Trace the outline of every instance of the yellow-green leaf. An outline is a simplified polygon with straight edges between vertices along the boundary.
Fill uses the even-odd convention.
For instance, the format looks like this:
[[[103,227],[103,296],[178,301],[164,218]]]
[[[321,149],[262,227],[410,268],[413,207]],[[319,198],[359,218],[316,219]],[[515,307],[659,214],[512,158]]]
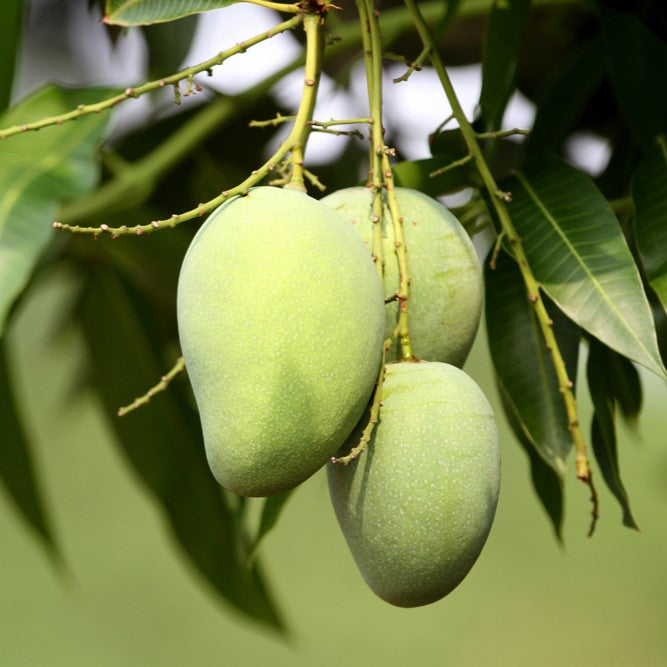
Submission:
[[[104,22],[109,24],[126,26],[141,25],[170,21],[194,14],[221,8],[233,4],[234,0],[106,0]]]

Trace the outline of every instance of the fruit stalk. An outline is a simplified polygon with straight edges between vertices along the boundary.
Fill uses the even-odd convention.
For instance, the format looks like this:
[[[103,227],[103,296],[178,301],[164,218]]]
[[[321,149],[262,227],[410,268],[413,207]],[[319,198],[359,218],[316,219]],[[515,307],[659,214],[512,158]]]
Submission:
[[[394,191],[393,176],[389,156],[393,151],[385,145],[382,118],[382,41],[377,11],[372,0],[358,0],[357,4],[362,25],[371,117],[371,182],[374,195],[373,207],[375,228],[374,255],[377,247],[382,247],[382,219],[383,207],[381,194],[383,187],[387,193],[387,203],[394,228],[396,252],[399,268],[399,290],[397,296],[399,303],[399,318],[394,336],[399,338],[402,360],[409,360],[413,358],[408,327],[409,279],[406,248],[402,228],[403,219],[400,213]]]
[[[322,65],[323,51],[324,46],[322,24],[323,19],[319,15],[313,14],[307,14],[304,18],[304,30],[306,34],[306,62],[304,74],[304,87],[298,112],[291,132],[286,143],[292,139],[292,170],[290,180],[286,187],[306,191],[303,165],[304,153],[309,133],[310,133]]]
[[[144,225],[113,227],[102,225],[98,227],[85,227],[65,222],[53,222],[53,228],[60,230],[64,230],[74,233],[84,233],[96,235],[109,234],[114,238],[118,236],[147,234],[162,229],[172,228],[183,222],[202,217],[235,195],[245,193],[273,171],[293,148],[298,145],[305,129],[309,127],[312,116],[319,79],[318,73],[321,69],[321,36],[322,28],[319,24],[320,18],[315,15],[307,15],[301,18],[305,25],[309,23],[309,28],[306,32],[307,42],[302,99],[289,135],[272,157],[237,186],[223,192],[211,200],[187,212],[173,215],[166,219],[153,221]],[[128,178],[136,173],[136,167],[128,166]],[[279,80],[284,74],[284,70],[278,74],[274,80]],[[193,131],[197,131],[196,124],[192,124]],[[157,160],[153,159],[151,164],[155,164]]]
[[[553,323],[547,312],[541,296],[539,284],[533,274],[523,247],[509,215],[506,205],[511,199],[511,195],[500,191],[487,164],[477,140],[477,135],[465,115],[440,57],[435,47],[428,27],[414,0],[405,0],[405,4],[412,16],[415,26],[424,45],[430,52],[430,59],[436,71],[470,153],[490,198],[504,234],[511,245],[527,290],[527,296],[533,305],[540,329],[551,357],[565,405],[568,419],[568,425],[576,452],[576,475],[590,488],[592,504],[592,519],[588,535],[593,533],[598,515],[598,496],[592,480],[592,473],[587,453],[587,447],[580,428],[576,401],[573,391],[573,383],[568,376],[566,367],[552,328]]]

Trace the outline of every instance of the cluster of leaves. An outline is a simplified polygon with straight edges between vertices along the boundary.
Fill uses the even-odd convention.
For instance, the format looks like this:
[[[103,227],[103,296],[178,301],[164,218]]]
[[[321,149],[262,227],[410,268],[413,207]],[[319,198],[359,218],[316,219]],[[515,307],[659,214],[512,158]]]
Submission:
[[[174,301],[178,267],[195,230],[190,224],[144,238],[100,239],[52,234],[52,220],[95,226],[143,225],[206,201],[245,178],[261,161],[267,134],[247,127],[250,120],[276,115],[270,91],[278,75],[233,98],[211,95],[206,105],[162,119],[151,118],[141,130],[109,144],[104,140],[110,112],[84,116],[69,124],[12,137],[0,143],[0,478],[22,515],[55,555],[59,551],[39,485],[21,406],[17,403],[11,352],[12,321],[24,298],[65,265],[76,274],[77,306],[65,315],[80,327],[88,347],[88,375],[107,412],[122,452],[161,510],[179,546],[208,583],[239,611],[276,629],[284,627],[255,557],[259,541],[275,522],[286,495],[265,501],[259,529],[248,530],[248,502],[220,489],[207,469],[196,411],[185,377],[178,377],[150,406],[118,420],[118,408],[154,384],[178,356]],[[616,413],[635,421],[641,408],[641,385],[635,362],[663,376],[667,344],[667,43],[649,3],[522,0],[420,2],[421,11],[433,25],[447,63],[482,61],[483,85],[474,127],[500,191],[512,193],[508,210],[545,301],[568,376],[576,386],[578,356],[586,341],[588,385],[595,411],[590,430],[592,449],[603,478],[622,506],[624,524],[635,526],[617,460]],[[573,438],[560,386],[511,244],[504,235],[459,130],[424,128],[431,136],[432,158],[395,162],[396,183],[437,196],[470,189],[473,195],[458,212],[470,230],[495,228],[501,242],[485,263],[488,338],[499,388],[508,419],[529,458],[534,486],[559,537],[563,518],[563,482]],[[108,97],[112,90],[67,90],[48,84],[9,108],[15,59],[20,43],[22,2],[9,1],[0,30],[0,128],[23,124]],[[151,72],[164,77],[165,55],[186,52],[194,24],[183,16],[231,4],[214,0],[184,3],[106,0],[106,23],[124,26],[181,19],[144,28]],[[329,18],[332,35],[345,38],[326,49],[325,72],[345,87],[351,63],[361,58],[359,29],[347,6]],[[595,179],[564,161],[568,139],[583,129],[606,136],[612,151],[609,165]],[[411,63],[422,50],[406,9],[389,4],[380,17],[387,46]],[[536,119],[524,143],[493,138],[516,86],[537,105]],[[349,140],[343,158],[348,170],[325,164],[317,174],[331,191],[354,184],[367,155],[363,142]],[[396,138],[402,128],[388,128],[388,136]]]

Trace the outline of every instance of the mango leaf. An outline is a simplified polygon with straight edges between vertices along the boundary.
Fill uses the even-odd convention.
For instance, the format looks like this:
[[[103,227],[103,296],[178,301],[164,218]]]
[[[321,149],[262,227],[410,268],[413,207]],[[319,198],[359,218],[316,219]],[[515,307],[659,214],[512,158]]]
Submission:
[[[150,309],[142,298],[123,284],[113,272],[98,269],[91,274],[81,303],[80,320],[93,363],[93,378],[118,439],[118,444],[130,465],[163,511],[175,538],[187,557],[219,595],[245,615],[276,630],[284,631],[284,625],[268,593],[259,566],[250,570],[243,555],[244,539],[238,534],[235,516],[209,469],[205,457],[198,418],[182,395],[179,401],[178,383],[174,382],[169,389],[146,406],[121,418],[116,417],[118,407],[127,402],[128,397],[140,393],[154,384],[163,372],[154,341],[144,320]]]
[[[285,505],[294,491],[291,489],[267,498],[264,501],[258,529],[252,546],[250,550],[250,559],[254,560],[260,545],[267,534],[274,528]]]
[[[667,42],[663,41],[638,18],[629,11],[624,11],[600,4],[600,16],[606,43],[612,85],[620,106],[637,137],[645,144],[649,144],[657,134],[667,132]]]
[[[0,6],[0,112],[5,110],[10,102],[15,69],[16,58],[20,44],[22,30],[23,0],[4,0]]]
[[[34,267],[52,234],[52,224],[61,200],[81,195],[91,189],[98,179],[96,152],[109,117],[108,112],[84,117],[60,127],[50,127],[37,132],[28,132],[3,141],[0,153],[0,335],[3,331],[10,306],[29,280]],[[76,107],[79,103],[90,103],[108,95],[109,91],[98,89],[70,91],[49,85],[40,89],[0,116],[0,126],[4,127],[58,114]]]
[[[594,454],[606,484],[621,506],[623,514],[623,524],[634,529],[638,529],[630,508],[628,496],[621,480],[618,460],[615,424],[615,409],[612,385],[613,379],[609,369],[608,349],[591,337],[589,341],[589,353],[587,365],[587,376],[589,388],[594,407],[594,412],[591,429],[591,436]]]
[[[432,177],[429,175],[454,160],[442,155],[430,158],[395,163],[393,169],[396,185],[407,188],[416,189],[432,197],[455,192],[469,185],[465,169],[461,167],[451,169]]]
[[[614,400],[624,418],[633,424],[639,416],[642,405],[642,387],[639,373],[631,361],[610,349],[605,347],[606,355],[607,391]]]
[[[600,39],[594,39],[583,46],[572,55],[545,84],[540,96],[533,127],[524,144],[526,155],[535,155],[540,153],[557,152],[568,133],[581,117],[592,94],[601,83],[605,70],[605,61],[600,54],[602,45]]]
[[[217,9],[233,4],[236,0],[106,0],[104,22],[108,24],[125,26],[144,25],[175,20],[194,14]]]
[[[197,27],[199,16],[191,15],[177,22],[164,22],[145,26],[142,30],[148,50],[148,79],[155,79],[169,75],[179,69],[188,53]]]
[[[634,173],[632,191],[635,207],[635,238],[646,276],[662,305],[667,312],[667,141],[664,135],[656,138],[653,144],[641,159]]]
[[[61,555],[57,546],[47,509],[44,504],[38,478],[30,449],[30,444],[25,431],[13,393],[10,369],[8,363],[5,338],[0,339],[0,478],[7,492],[28,524],[39,538],[49,554],[60,565]]]
[[[662,376],[667,374],[659,353],[654,323],[638,271],[618,221],[604,198],[587,175],[555,159],[540,159],[531,162],[500,186],[513,193],[509,211],[535,276],[543,288],[569,318],[613,349]]]
[[[513,409],[507,415],[521,427],[521,431],[543,459],[559,477],[563,477],[566,467],[565,460],[572,446],[567,415],[550,354],[547,349],[532,305],[527,296],[525,287],[516,262],[502,251],[498,256],[495,271],[486,265],[485,275],[486,295],[486,323],[489,346],[498,381],[507,404]],[[551,304],[550,315],[553,321],[553,329],[566,365],[570,379],[575,380],[579,345],[579,329]]]
[[[479,104],[484,128],[489,131],[500,128],[506,106],[514,89],[516,69],[521,38],[530,7],[530,0],[495,0],[489,16],[482,62],[482,87]]]
[[[520,421],[515,409],[511,404],[502,385],[497,384],[502,405],[509,424],[519,443],[528,457],[529,461],[533,488],[551,523],[556,539],[562,543],[562,529],[564,514],[564,501],[565,485],[563,475],[559,474],[539,455],[535,443],[528,438],[526,428]]]

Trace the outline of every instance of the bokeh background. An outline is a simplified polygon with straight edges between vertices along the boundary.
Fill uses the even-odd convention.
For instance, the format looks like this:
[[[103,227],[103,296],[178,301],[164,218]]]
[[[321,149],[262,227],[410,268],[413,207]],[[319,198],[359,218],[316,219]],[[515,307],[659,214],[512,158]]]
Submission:
[[[277,598],[292,630],[287,642],[245,621],[217,598],[174,548],[155,505],[146,497],[116,448],[94,396],[77,390],[84,346],[76,330],[61,330],[59,314],[71,295],[72,277],[63,272],[47,275],[23,306],[11,335],[21,397],[48,501],[66,560],[61,569],[53,565],[2,494],[0,500],[0,664],[4,667],[158,665],[382,666],[424,665],[661,666],[667,664],[667,396],[663,382],[644,372],[645,406],[638,426],[621,428],[619,448],[624,480],[641,533],[622,527],[620,508],[604,488],[600,488],[602,514],[595,537],[586,538],[590,510],[587,490],[570,475],[563,546],[558,544],[530,486],[528,462],[501,418],[484,335],[479,336],[465,370],[484,388],[500,418],[504,476],[496,521],[487,545],[468,578],[448,598],[428,607],[410,610],[396,609],[374,597],[358,574],[330,507],[324,474],[317,474],[293,495],[276,529],[263,544],[262,556]],[[100,51],[94,20],[85,11],[69,36],[58,35],[38,20],[21,62],[20,88],[26,89],[47,78],[80,83],[102,70],[118,84],[141,76],[141,44],[131,34],[125,37],[126,54]],[[572,147],[572,157],[596,172],[606,159],[604,140],[587,135]],[[428,128],[439,121],[415,116],[434,106],[414,103],[429,73],[411,79],[409,114],[414,127]],[[477,68],[453,73],[463,97],[474,102],[479,92]],[[249,32],[251,16],[231,7],[218,27]],[[403,137],[402,153],[417,158],[426,149],[425,136]],[[507,125],[530,123],[530,107],[515,99]],[[590,424],[584,373],[579,373],[583,424]],[[202,58],[221,47],[204,48],[214,37],[203,35]],[[218,45],[238,42],[215,33]],[[122,122],[140,124],[140,110],[135,117]],[[73,45],[84,51],[71,58]]]
[[[216,599],[173,549],[158,513],[128,472],[94,400],[86,395],[74,398],[64,391],[76,371],[82,345],[74,331],[52,342],[54,304],[67,295],[67,276],[45,282],[37,295],[25,306],[13,335],[21,341],[16,360],[24,381],[20,391],[29,398],[29,425],[37,443],[43,480],[66,557],[67,572],[58,572],[3,498],[0,502],[0,664],[12,667],[59,666],[180,665],[363,666],[444,665],[663,666],[667,657],[667,456],[665,445],[665,386],[659,379],[643,374],[647,400],[638,430],[621,432],[620,455],[626,483],[641,533],[622,527],[619,507],[605,489],[600,489],[602,514],[595,537],[586,538],[589,508],[586,488],[570,479],[563,549],[558,545],[530,487],[527,461],[501,419],[503,474],[498,514],[487,545],[467,579],[448,598],[428,607],[409,610],[394,608],[374,597],[358,574],[330,507],[325,476],[318,473],[292,496],[276,529],[265,540],[262,557],[292,629],[289,644],[249,624]],[[490,373],[485,340],[479,336],[466,369],[479,382],[501,415]],[[579,386],[584,424],[591,418],[584,385]]]

